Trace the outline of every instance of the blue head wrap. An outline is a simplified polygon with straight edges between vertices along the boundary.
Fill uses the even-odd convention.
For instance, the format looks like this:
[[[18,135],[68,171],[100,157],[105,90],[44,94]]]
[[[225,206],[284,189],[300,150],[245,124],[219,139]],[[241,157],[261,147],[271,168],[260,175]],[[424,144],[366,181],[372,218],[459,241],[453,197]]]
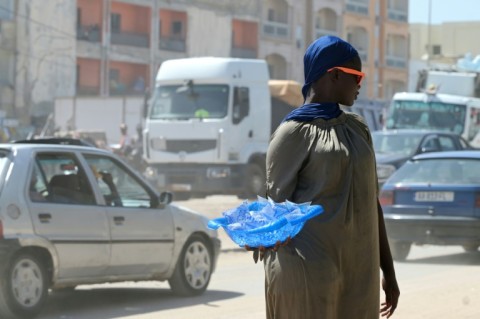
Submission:
[[[305,100],[312,84],[323,75],[332,67],[339,66],[357,56],[358,52],[347,42],[335,36],[323,36],[316,40],[308,47],[304,56],[304,63],[305,83],[302,89],[302,93]],[[320,118],[328,120],[339,116],[342,111],[337,103],[308,103],[292,111],[283,121],[293,120],[303,122],[311,121]]]
[[[335,36],[323,36],[314,41],[307,49],[304,56],[304,64],[305,82],[302,88],[302,92],[305,100],[312,83],[314,82],[327,72],[327,70],[333,67],[342,65],[344,63],[352,59],[356,56],[359,56],[357,50],[347,42]]]

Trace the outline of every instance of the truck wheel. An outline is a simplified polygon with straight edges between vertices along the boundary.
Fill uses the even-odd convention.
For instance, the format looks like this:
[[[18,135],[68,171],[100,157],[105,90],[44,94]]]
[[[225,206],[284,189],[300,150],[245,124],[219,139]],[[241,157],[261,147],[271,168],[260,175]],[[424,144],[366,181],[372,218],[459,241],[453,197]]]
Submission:
[[[399,261],[405,261],[409,253],[411,247],[411,243],[409,242],[402,242],[390,241],[390,247],[392,256],[394,260]]]
[[[23,317],[34,317],[41,309],[48,295],[48,276],[44,265],[35,255],[27,253],[20,253],[11,260],[1,277],[0,282],[0,318]]]
[[[206,289],[209,283],[211,277],[213,266],[213,260],[212,253],[205,239],[198,235],[192,235],[183,248],[176,265],[176,268],[172,276],[168,281],[170,286],[175,294],[183,296],[189,296],[202,294]]]
[[[256,198],[257,195],[264,197],[266,196],[266,179],[264,169],[260,168],[257,164],[251,164],[247,167],[246,182],[246,195],[250,198]]]

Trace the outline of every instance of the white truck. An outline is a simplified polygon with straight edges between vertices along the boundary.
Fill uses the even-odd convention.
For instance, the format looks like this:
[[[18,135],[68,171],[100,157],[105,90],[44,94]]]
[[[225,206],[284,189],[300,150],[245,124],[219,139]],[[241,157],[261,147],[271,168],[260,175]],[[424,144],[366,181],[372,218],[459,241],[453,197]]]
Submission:
[[[429,70],[420,73],[416,92],[400,92],[395,94],[390,105],[386,123],[386,129],[425,129],[449,131],[462,135],[473,147],[480,148],[480,74],[476,72],[442,71]]]
[[[269,71],[265,60],[229,58],[200,57],[169,60],[162,64],[156,77],[155,87],[150,100],[148,115],[145,121],[144,140],[144,159],[148,166],[145,174],[157,188],[169,190],[175,194],[176,198],[202,197],[214,194],[230,194],[245,198],[258,195],[265,196],[265,162],[266,152],[271,134],[285,116],[295,107],[303,102],[299,83],[292,81],[269,81]]]

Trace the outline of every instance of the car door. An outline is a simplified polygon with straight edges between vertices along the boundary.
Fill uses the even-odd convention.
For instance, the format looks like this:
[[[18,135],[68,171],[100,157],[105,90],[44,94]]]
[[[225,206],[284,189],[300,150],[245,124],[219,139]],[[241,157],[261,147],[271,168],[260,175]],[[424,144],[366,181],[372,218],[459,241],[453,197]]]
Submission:
[[[96,205],[96,200],[84,171],[74,152],[40,152],[35,155],[34,162],[30,170],[27,201],[31,214],[35,233],[52,243],[58,255],[58,279],[81,278],[89,278],[103,275],[108,264],[110,253],[110,235],[105,210]]]
[[[108,274],[113,275],[131,276],[165,272],[169,268],[173,254],[174,240],[174,226],[173,217],[169,206],[158,208],[158,199],[155,193],[128,167],[111,156],[91,154],[83,154],[98,182],[97,188],[102,194],[105,200],[104,207],[107,215],[111,236],[112,248]]]

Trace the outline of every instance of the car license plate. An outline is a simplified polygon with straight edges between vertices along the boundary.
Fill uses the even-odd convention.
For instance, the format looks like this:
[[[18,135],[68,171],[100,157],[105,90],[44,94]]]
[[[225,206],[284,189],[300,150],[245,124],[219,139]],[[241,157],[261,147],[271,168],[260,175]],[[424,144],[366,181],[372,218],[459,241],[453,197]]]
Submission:
[[[191,185],[189,184],[171,184],[171,190],[174,191],[191,191]]]
[[[454,192],[416,192],[415,195],[415,201],[420,202],[452,202],[454,199]]]

